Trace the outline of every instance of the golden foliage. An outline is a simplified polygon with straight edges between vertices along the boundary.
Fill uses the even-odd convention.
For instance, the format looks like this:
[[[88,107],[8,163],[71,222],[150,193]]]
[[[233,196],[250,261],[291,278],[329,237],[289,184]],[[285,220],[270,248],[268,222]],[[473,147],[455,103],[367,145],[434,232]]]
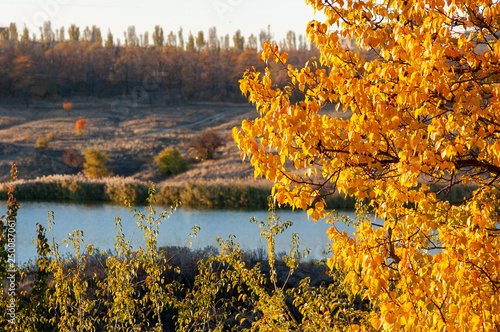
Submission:
[[[311,21],[307,27],[308,38],[320,48],[321,56],[298,69],[287,64],[287,55],[268,42],[263,45],[262,59],[281,63],[289,78],[289,86],[276,88],[267,69],[262,73],[250,68],[240,82],[241,90],[257,108],[261,116],[253,121],[246,121],[232,131],[244,157],[250,157],[256,176],[262,176],[275,182],[273,193],[278,203],[308,210],[314,220],[323,219],[334,224],[329,233],[334,243],[330,266],[345,270],[352,290],[370,300],[375,307],[366,323],[376,329],[399,330],[500,330],[499,196],[497,179],[500,175],[500,81],[499,77],[500,55],[500,4],[492,1],[336,1],[306,0],[309,4],[326,15],[326,22]],[[323,198],[338,190],[357,199],[369,199],[376,219],[357,222],[357,232],[352,236],[337,231],[334,215],[326,209]],[[455,202],[446,200],[448,190],[459,185],[473,185],[471,197]],[[371,54],[371,60],[342,46],[340,38],[355,39],[360,50]],[[330,116],[327,111],[330,104],[347,113],[345,118]],[[293,91],[302,93],[303,100],[296,103],[289,102]],[[302,176],[284,165],[286,161],[303,172]]]
[[[47,149],[49,145],[49,140],[47,138],[40,136],[39,136],[36,141],[35,146],[36,149]]]
[[[82,151],[85,157],[84,168],[83,173],[89,178],[102,178],[109,175],[111,173],[106,164],[110,159],[106,152],[102,151],[97,148],[87,148]]]

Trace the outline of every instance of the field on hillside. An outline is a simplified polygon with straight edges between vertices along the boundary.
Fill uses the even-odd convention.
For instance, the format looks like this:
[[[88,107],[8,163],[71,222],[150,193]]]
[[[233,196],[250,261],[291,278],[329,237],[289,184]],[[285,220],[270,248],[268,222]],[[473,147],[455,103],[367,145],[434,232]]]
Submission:
[[[253,169],[248,161],[242,162],[238,148],[231,136],[232,128],[240,125],[243,119],[254,119],[258,114],[251,104],[212,103],[194,103],[167,106],[163,105],[133,104],[113,99],[85,99],[77,101],[71,100],[73,106],[71,111],[63,109],[63,102],[41,101],[29,107],[20,102],[0,101],[0,182],[9,181],[12,162],[16,164],[19,170],[18,178],[27,179],[56,174],[77,174],[82,171],[82,167],[71,167],[63,162],[63,151],[70,149],[80,151],[85,148],[96,147],[107,153],[111,159],[109,165],[114,175],[133,178],[144,181],[165,182],[175,182],[222,179],[239,181],[243,179],[253,181]],[[225,146],[217,149],[214,160],[198,161],[194,159],[188,145],[188,140],[208,129],[214,129],[223,139]],[[189,163],[189,169],[174,177],[162,176],[153,160],[154,156],[167,147],[177,148]],[[86,128],[79,136],[75,129],[75,122],[80,119],[85,119]],[[48,148],[36,148],[36,142],[40,137],[48,141]]]
[[[214,160],[199,162],[191,161],[189,170],[171,180],[232,178],[241,178],[252,177],[253,172],[249,164],[241,162],[239,150],[231,137],[231,129],[240,124],[242,120],[256,115],[255,108],[247,104],[235,104],[197,103],[173,106],[161,106],[135,105],[131,107],[116,106],[116,100],[87,100],[74,102],[72,111],[63,110],[63,102],[41,101],[34,107],[26,108],[25,104],[0,101],[0,181],[8,181],[11,164],[16,163],[19,169],[19,178],[28,179],[54,174],[77,174],[82,169],[69,167],[63,163],[63,151],[70,148],[79,151],[88,147],[96,147],[108,153],[111,159],[109,164],[114,174],[143,180],[164,181],[152,158],[165,147],[173,147],[178,148],[186,159],[190,160],[190,152],[186,143],[191,137],[208,128],[213,128],[226,141],[226,146],[218,149]],[[86,119],[86,128],[81,136],[76,134],[75,122],[80,119]],[[34,148],[38,137],[48,139],[48,148]]]

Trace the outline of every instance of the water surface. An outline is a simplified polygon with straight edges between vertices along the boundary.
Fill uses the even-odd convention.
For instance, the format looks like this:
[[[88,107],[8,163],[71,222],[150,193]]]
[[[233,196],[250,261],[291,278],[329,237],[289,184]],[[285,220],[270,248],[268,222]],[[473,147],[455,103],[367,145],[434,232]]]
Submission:
[[[134,248],[144,245],[143,234],[138,230],[136,222],[125,207],[121,206],[105,204],[85,204],[42,202],[21,202],[17,223],[16,252],[16,261],[21,264],[36,257],[36,246],[32,241],[36,234],[36,222],[47,227],[47,211],[53,211],[55,219],[53,230],[54,241],[60,244],[60,250],[62,254],[70,253],[72,249],[61,243],[73,231],[80,228],[84,233],[84,240],[86,244],[93,244],[101,250],[114,249],[114,238],[117,234],[115,228],[115,217],[121,218],[126,239],[130,240]],[[235,235],[235,241],[240,243],[241,248],[247,250],[262,248],[267,249],[267,243],[260,235],[260,230],[257,224],[248,222],[251,217],[265,221],[270,214],[266,211],[203,210],[179,208],[161,224],[158,239],[159,246],[173,245],[178,246],[188,245],[191,240],[194,248],[203,248],[207,246],[217,246],[216,238],[228,239],[230,235]],[[316,259],[323,258],[323,252],[328,242],[327,229],[332,226],[320,221],[315,223],[310,219],[308,220],[306,212],[293,212],[289,210],[278,211],[282,221],[293,220],[293,226],[276,237],[276,251],[289,251],[291,244],[292,233],[298,233],[300,238],[300,248],[308,247],[311,251],[310,258]],[[189,237],[195,224],[201,228],[196,238]],[[338,224],[337,228],[351,232],[354,230],[343,224]],[[52,242],[52,234],[47,232],[48,240]],[[354,212],[342,212],[345,214],[354,217]],[[144,212],[144,207],[138,207],[139,210]],[[164,211],[162,208],[157,208],[158,212]]]

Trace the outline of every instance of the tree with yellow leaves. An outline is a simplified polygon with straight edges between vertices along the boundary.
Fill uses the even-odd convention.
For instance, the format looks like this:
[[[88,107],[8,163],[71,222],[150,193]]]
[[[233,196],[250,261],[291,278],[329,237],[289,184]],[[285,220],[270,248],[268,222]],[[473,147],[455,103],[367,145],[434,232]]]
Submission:
[[[369,300],[375,308],[357,328],[382,330],[435,331],[500,331],[500,229],[499,225],[500,123],[500,5],[497,1],[481,0],[436,1],[408,0],[355,1],[305,0],[316,10],[325,13],[326,22],[311,21],[307,27],[308,38],[318,46],[322,55],[298,69],[287,64],[287,54],[268,42],[263,45],[262,59],[281,64],[289,77],[289,85],[279,88],[274,86],[268,68],[262,73],[249,69],[240,82],[242,91],[257,108],[260,116],[253,121],[245,121],[232,132],[244,156],[250,157],[256,174],[274,181],[273,196],[278,203],[308,210],[314,220],[324,219],[334,224],[329,232],[333,250],[329,266],[345,271],[352,291]],[[324,197],[337,191],[369,202],[375,217],[357,222],[353,237],[337,230],[335,214],[325,207]],[[470,189],[470,194],[451,200],[448,194],[460,186]],[[327,112],[332,104],[347,114],[343,117],[336,117]],[[345,48],[340,41],[355,39],[359,50]],[[294,90],[304,95],[301,101],[292,104],[290,97]]]

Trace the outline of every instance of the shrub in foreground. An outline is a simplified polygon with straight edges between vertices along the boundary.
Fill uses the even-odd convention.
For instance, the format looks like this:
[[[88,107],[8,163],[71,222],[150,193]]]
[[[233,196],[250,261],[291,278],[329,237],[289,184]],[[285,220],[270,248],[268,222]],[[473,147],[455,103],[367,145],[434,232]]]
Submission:
[[[150,330],[154,331],[263,330],[300,330],[304,331],[337,330],[365,325],[369,308],[367,303],[352,295],[343,282],[344,276],[341,271],[332,271],[321,278],[327,283],[315,285],[309,277],[297,277],[292,287],[288,284],[306,253],[299,251],[298,235],[293,234],[290,252],[278,260],[274,249],[275,237],[291,226],[291,222],[282,222],[272,209],[267,222],[258,222],[263,237],[268,243],[268,260],[263,262],[249,261],[231,236],[226,242],[218,238],[219,251],[203,251],[196,264],[192,261],[185,275],[179,263],[187,260],[176,260],[180,252],[158,249],[159,225],[173,213],[173,208],[157,215],[154,205],[154,187],[152,187],[145,213],[129,207],[147,244],[134,250],[122,230],[121,220],[116,218],[115,254],[99,252],[91,245],[84,246],[84,233],[74,230],[64,242],[74,248],[71,259],[60,255],[57,242],[48,243],[45,226],[37,225],[37,258],[34,264],[13,274],[23,284],[23,276],[30,275],[34,280],[32,286],[22,292],[2,293],[0,327],[3,331],[67,331]],[[15,227],[18,206],[10,190],[7,215],[0,219],[1,240],[5,242],[9,229]],[[0,277],[6,278],[10,268],[6,259],[0,262]],[[55,226],[53,213],[48,215],[48,232]],[[8,246],[0,246],[0,257],[8,257]],[[9,317],[7,305],[15,306],[15,316]],[[200,230],[195,225],[191,237]]]

